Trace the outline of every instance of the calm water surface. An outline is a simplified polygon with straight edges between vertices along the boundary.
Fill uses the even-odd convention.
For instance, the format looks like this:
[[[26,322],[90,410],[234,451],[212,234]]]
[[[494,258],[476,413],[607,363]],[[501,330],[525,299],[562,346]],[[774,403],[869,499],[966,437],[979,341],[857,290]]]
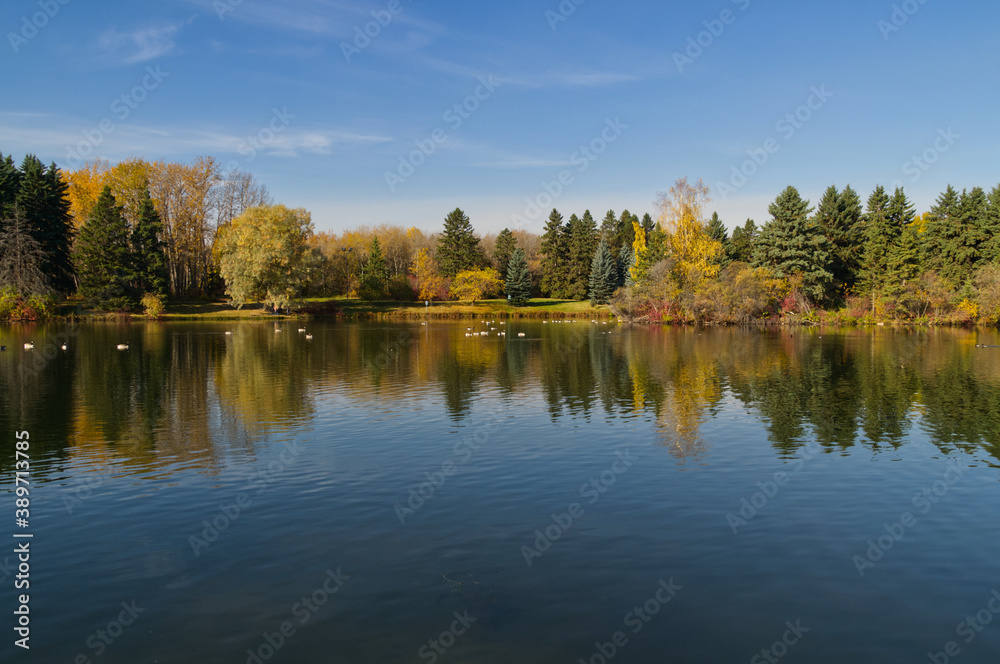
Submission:
[[[997,333],[960,331],[670,330],[576,323],[309,324],[309,341],[296,324],[130,324],[0,327],[0,428],[8,542],[14,532],[14,431],[29,431],[31,443],[31,652],[31,662],[443,662],[945,662],[997,662],[1000,642],[1000,350],[974,346],[1000,343]],[[13,662],[13,547],[0,554],[6,628],[0,659]]]

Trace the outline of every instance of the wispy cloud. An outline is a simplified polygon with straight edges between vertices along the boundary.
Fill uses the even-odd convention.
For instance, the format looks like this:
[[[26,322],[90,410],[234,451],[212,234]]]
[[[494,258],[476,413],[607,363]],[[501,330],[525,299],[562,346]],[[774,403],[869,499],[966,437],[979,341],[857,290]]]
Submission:
[[[389,142],[391,138],[377,133],[334,128],[302,128],[288,127],[279,132],[262,133],[250,128],[238,133],[229,128],[204,127],[198,128],[128,124],[120,124],[83,155],[87,158],[101,157],[114,162],[137,154],[151,159],[177,157],[183,159],[199,154],[209,154],[222,159],[252,151],[256,154],[290,158],[306,155],[327,155],[356,148]],[[0,113],[0,144],[15,154],[34,152],[48,160],[62,161],[70,149],[87,142],[85,132],[94,129],[73,118],[59,118],[43,124],[33,123],[26,113]]]
[[[122,64],[132,64],[144,62],[163,56],[175,49],[174,36],[182,24],[178,23],[170,23],[129,31],[120,31],[116,28],[111,28],[100,35],[99,44],[107,60]]]

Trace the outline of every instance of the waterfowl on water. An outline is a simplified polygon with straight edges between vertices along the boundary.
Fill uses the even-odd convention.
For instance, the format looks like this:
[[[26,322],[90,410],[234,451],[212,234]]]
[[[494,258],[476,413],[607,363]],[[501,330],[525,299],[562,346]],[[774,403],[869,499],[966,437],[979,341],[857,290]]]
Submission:
[[[298,332],[302,333],[306,332],[306,328],[298,328]]]
[[[65,343],[61,345],[61,350],[66,351],[67,349],[67,344]]]
[[[130,347],[128,343],[121,344],[123,343],[120,343],[115,347],[119,350],[126,350]]]
[[[7,346],[4,345],[0,346],[0,352],[6,351],[6,347]]]
[[[225,331],[225,335],[232,335],[233,333],[233,331],[229,330],[230,331]]]
[[[313,339],[313,335],[310,333],[305,334],[305,340],[309,340]]]
[[[34,346],[33,341],[25,343],[24,342],[23,346],[25,350],[30,350],[34,348]]]

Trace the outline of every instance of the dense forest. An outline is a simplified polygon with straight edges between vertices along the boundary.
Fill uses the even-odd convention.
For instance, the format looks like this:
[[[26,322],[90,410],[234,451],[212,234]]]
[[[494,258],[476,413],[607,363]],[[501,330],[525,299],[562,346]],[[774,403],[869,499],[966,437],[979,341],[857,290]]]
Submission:
[[[1000,185],[991,190],[946,188],[927,212],[918,215],[903,189],[874,188],[865,202],[851,186],[828,188],[814,208],[792,185],[776,196],[762,225],[751,219],[728,227],[716,214],[707,215],[710,193],[703,183],[681,179],[656,199],[656,217],[608,210],[599,222],[589,210],[567,216],[553,209],[540,236],[517,228],[479,236],[460,207],[448,213],[438,234],[386,224],[336,233],[315,231],[308,211],[275,205],[265,186],[245,171],[223,172],[214,158],[201,157],[188,164],[129,160],[113,165],[100,159],[68,173],[29,154],[20,164],[0,153],[0,320],[43,317],[67,296],[103,311],[162,311],[163,302],[227,296],[235,307],[261,300],[271,309],[289,308],[304,297],[357,297],[369,300],[473,300],[505,296],[516,306],[536,296],[608,304],[622,318],[655,322],[747,323],[757,321],[839,322],[900,320],[927,323],[996,323],[1000,314]]]

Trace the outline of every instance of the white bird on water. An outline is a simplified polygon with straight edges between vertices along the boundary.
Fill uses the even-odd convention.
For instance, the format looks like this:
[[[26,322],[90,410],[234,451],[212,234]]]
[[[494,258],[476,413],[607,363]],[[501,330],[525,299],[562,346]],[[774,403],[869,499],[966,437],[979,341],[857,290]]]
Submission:
[[[126,350],[130,347],[128,343],[120,343],[115,347],[119,350]]]
[[[61,345],[61,350],[65,351],[66,349],[67,351],[67,344],[65,343]]]
[[[29,342],[26,343],[25,342],[23,346],[25,350],[30,350],[34,348],[33,340]]]
[[[308,333],[304,335],[306,340],[311,340],[313,339],[313,335],[311,333]]]

